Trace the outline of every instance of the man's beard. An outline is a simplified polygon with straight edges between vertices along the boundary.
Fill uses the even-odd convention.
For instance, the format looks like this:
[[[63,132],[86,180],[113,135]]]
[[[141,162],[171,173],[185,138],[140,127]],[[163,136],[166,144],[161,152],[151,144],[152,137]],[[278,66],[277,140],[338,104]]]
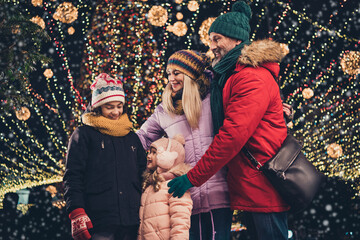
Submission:
[[[214,58],[214,59],[211,64],[213,68],[214,68],[217,63],[222,59],[220,58]]]
[[[215,65],[217,65],[221,60],[229,51],[226,50],[226,49],[222,49],[217,52],[219,52],[219,56],[214,58],[214,59],[211,64],[214,69]]]

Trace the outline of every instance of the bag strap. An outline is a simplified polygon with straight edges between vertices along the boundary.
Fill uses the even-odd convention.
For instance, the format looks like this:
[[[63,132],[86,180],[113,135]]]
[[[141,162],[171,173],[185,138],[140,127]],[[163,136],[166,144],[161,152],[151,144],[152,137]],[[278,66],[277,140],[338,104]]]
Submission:
[[[244,148],[243,146],[242,151],[246,156],[252,163],[255,167],[256,169],[261,170],[262,166],[262,164],[255,159],[255,158],[245,146]]]
[[[257,170],[261,170],[261,169],[263,165],[255,159],[255,158],[245,146],[244,146],[241,151],[245,154],[248,159],[250,160]],[[273,77],[279,88],[280,94],[281,96],[282,94],[282,90],[281,92],[280,86],[278,80],[278,78],[270,71],[269,71],[270,73]],[[286,124],[287,129],[288,132],[289,130]],[[285,122],[286,123],[286,119],[284,116]]]

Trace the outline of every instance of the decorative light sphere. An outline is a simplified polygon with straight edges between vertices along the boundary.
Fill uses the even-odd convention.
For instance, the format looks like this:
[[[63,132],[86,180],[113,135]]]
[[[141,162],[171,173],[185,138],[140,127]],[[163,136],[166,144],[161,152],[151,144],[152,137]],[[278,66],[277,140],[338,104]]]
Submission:
[[[47,78],[49,78],[53,77],[53,71],[50,69],[46,69],[43,73],[43,75]]]
[[[36,17],[33,17],[29,20],[32,22],[38,25],[43,29],[45,29],[45,24],[44,20],[40,17],[38,16],[34,16]]]
[[[78,17],[78,10],[72,3],[68,2],[62,2],[57,8],[54,14],[53,13],[53,18],[56,20],[58,20],[64,23],[71,23],[75,21]]]
[[[360,52],[356,51],[346,51],[343,56],[340,62],[341,67],[345,74],[354,75],[356,75],[360,73]]]
[[[188,9],[193,12],[198,10],[199,8],[199,3],[196,1],[189,1],[187,7],[188,5]]]
[[[305,88],[302,92],[303,98],[305,99],[309,99],[314,96],[314,93],[312,89],[310,88]]]
[[[330,144],[327,148],[327,152],[330,157],[335,159],[341,156],[342,156],[343,152],[342,148],[339,144],[335,143]]]
[[[75,29],[73,27],[69,27],[68,29],[68,33],[69,35],[73,35],[75,33]]]
[[[20,120],[25,121],[29,119],[31,115],[30,111],[26,106],[25,108],[24,106],[19,109],[21,110],[17,110],[15,111],[16,117]]]
[[[42,6],[43,2],[43,0],[31,0],[32,5],[36,7],[38,6]]]
[[[176,15],[177,20],[179,20],[183,19],[183,14],[180,12],[179,11]]]
[[[157,26],[159,27],[164,26],[168,19],[168,13],[166,9],[160,6],[154,6],[149,10],[148,15],[148,20],[152,25]]]
[[[180,4],[184,1],[182,0],[175,0],[176,5],[177,4]]]
[[[187,30],[188,29],[186,24],[185,23],[181,21],[177,21],[173,26],[172,32],[177,36],[184,36],[186,34]]]
[[[211,25],[215,20],[217,18],[213,17],[211,17],[203,21],[199,29],[200,40],[201,40],[204,45],[209,46],[210,44],[209,36],[208,32]]]

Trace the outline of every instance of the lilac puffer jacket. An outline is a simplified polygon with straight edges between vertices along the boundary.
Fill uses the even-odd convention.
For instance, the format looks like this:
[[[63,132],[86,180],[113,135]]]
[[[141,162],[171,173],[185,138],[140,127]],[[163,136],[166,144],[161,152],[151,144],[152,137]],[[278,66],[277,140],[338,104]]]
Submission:
[[[136,133],[137,133],[145,150],[149,149],[151,143],[162,137],[166,133],[169,138],[172,138],[176,135],[180,134],[184,136],[185,140],[185,163],[189,164],[193,168],[201,158],[213,140],[212,120],[210,106],[210,94],[202,101],[202,113],[199,124],[199,128],[195,129],[191,129],[186,119],[185,115],[170,115],[166,113],[161,104],[157,106],[154,112]],[[224,168],[219,171],[204,184],[202,186],[190,188],[191,195],[193,202],[193,215],[205,212],[208,212],[213,209],[230,207],[230,204],[228,188],[226,181],[227,169]]]

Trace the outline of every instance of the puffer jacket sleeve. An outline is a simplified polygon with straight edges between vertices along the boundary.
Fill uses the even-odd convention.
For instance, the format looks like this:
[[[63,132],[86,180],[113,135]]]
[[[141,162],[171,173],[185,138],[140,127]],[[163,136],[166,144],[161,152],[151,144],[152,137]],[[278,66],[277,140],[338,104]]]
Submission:
[[[182,198],[172,197],[171,196],[169,200],[170,210],[170,239],[173,240],[182,240],[189,239],[190,220],[193,203],[190,195],[190,191],[186,192]]]
[[[160,109],[162,109],[162,105],[159,105],[155,110],[153,114],[149,117],[141,127],[136,133],[139,137],[144,149],[147,150],[150,148],[151,143],[157,140],[163,136],[164,134],[164,130],[160,125]]]
[[[68,213],[77,208],[85,208],[84,197],[84,181],[86,165],[86,160],[88,155],[87,142],[86,138],[82,129],[77,128],[73,133],[69,141],[68,149],[66,159],[66,167],[63,179],[65,191],[64,197],[66,202],[66,209]]]
[[[142,144],[138,137],[137,137],[136,142],[137,140],[137,157],[138,175],[138,180],[139,178],[142,182],[142,177],[144,170],[145,172],[147,161],[146,156],[146,152],[144,150],[142,146]]]
[[[270,95],[267,87],[262,77],[250,71],[243,70],[241,74],[237,73],[231,81],[231,95],[225,110],[225,117],[223,125],[219,130],[219,132],[214,138],[213,142],[195,167],[188,172],[187,175],[191,183],[195,186],[200,186],[224,166],[238,154],[251,136],[252,136],[265,113],[270,103]]]

